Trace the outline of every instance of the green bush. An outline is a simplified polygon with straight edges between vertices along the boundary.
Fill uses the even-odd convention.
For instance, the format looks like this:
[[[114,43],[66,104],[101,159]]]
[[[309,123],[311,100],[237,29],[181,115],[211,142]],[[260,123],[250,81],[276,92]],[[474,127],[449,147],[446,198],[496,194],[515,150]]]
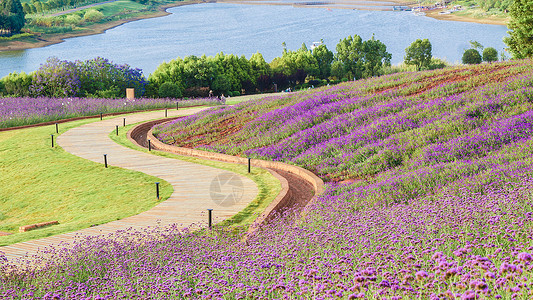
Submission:
[[[430,63],[428,67],[429,70],[433,70],[440,69],[444,68],[448,66],[448,63],[445,61],[439,58],[432,58]]]
[[[491,47],[490,47],[483,49],[483,61],[488,62],[493,62],[498,60],[498,54],[497,50]]]
[[[0,37],[0,41],[8,41],[17,39],[25,37],[33,36],[33,34],[29,33],[20,33],[22,34],[17,34],[7,37]]]
[[[482,62],[482,58],[479,52],[475,49],[469,49],[464,52],[462,59],[463,64],[478,64]]]
[[[82,19],[80,16],[73,14],[71,15],[67,15],[64,21],[66,25],[67,24],[70,25],[75,26],[79,25],[82,21]]]
[[[48,27],[46,28],[61,26],[63,25],[63,20],[62,18],[52,17],[35,17],[37,18],[33,18],[29,25],[33,26],[44,27]]]
[[[182,97],[182,92],[178,85],[171,82],[164,82],[159,88],[159,97],[164,98],[178,98]]]
[[[89,9],[91,10],[86,11],[84,17],[85,20],[89,22],[97,22],[103,19],[104,18],[104,14],[103,13],[99,11],[94,9]]]
[[[23,72],[19,73],[13,72],[15,73],[11,73],[0,80],[0,84],[3,85],[3,89],[0,91],[2,95],[23,96],[28,96],[29,94],[30,87],[32,83],[32,75]]]
[[[238,91],[233,91],[232,96],[239,96],[242,94]]]

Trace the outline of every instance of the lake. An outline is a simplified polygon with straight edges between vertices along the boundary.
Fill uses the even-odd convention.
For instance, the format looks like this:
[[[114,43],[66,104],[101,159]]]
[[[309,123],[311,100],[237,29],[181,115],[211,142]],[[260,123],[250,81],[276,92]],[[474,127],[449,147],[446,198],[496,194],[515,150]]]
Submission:
[[[441,21],[423,16],[415,16],[411,12],[371,11],[306,7],[230,4],[224,3],[206,3],[172,8],[168,16],[131,22],[109,30],[103,34],[68,39],[63,43],[41,48],[18,51],[0,52],[0,78],[14,71],[34,71],[50,56],[68,60],[83,60],[99,56],[107,58],[116,63],[125,63],[143,70],[146,76],[154,71],[161,62],[190,55],[214,55],[221,51],[228,54],[244,55],[249,58],[253,53],[260,52],[268,62],[282,53],[282,42],[286,43],[288,49],[296,50],[305,42],[309,48],[313,42],[323,40],[329,49],[333,51],[340,39],[356,34],[367,40],[374,34],[376,38],[386,44],[388,52],[392,53],[392,63],[401,63],[406,49],[417,38],[428,38],[432,44],[434,56],[453,62],[459,62],[465,49],[469,48],[469,41],[476,40],[486,47],[494,47],[500,52],[506,46],[501,39],[508,34],[505,26],[461,22]]]

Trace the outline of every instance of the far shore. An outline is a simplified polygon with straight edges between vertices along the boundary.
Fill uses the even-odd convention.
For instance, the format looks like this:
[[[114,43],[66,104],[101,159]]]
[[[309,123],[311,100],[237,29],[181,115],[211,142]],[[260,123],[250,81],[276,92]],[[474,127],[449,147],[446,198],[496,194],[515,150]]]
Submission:
[[[206,1],[198,0],[189,0],[191,1],[178,2],[160,7],[158,11],[149,13],[144,15],[118,21],[109,22],[101,24],[96,24],[91,26],[85,30],[79,32],[75,32],[63,34],[50,35],[45,38],[38,38],[38,41],[33,43],[28,42],[16,41],[10,42],[5,45],[0,45],[0,51],[13,51],[38,48],[60,43],[69,38],[100,34],[108,30],[130,22],[144,19],[155,18],[171,14],[165,10],[169,9],[169,8],[202,3],[206,3]]]
[[[37,38],[37,42],[12,41],[0,46],[0,51],[13,51],[44,47],[54,44],[60,43],[69,38],[98,34],[103,33],[107,30],[111,29],[126,23],[144,19],[160,17],[168,15],[167,9],[174,7],[211,2],[230,3],[252,5],[289,5],[297,7],[317,7],[316,5],[296,4],[291,3],[257,0],[189,0],[191,1],[178,2],[160,7],[158,11],[145,14],[145,15],[123,20],[94,25],[82,31],[63,34],[50,35],[43,38]],[[406,0],[368,0],[364,1],[358,0],[338,0],[336,5],[320,5],[319,7],[327,9],[353,9],[356,5],[358,10],[372,10],[376,11],[383,10],[383,6],[392,6],[391,3],[399,5],[412,5],[417,2]],[[450,21],[471,22],[483,24],[502,25],[507,25],[507,20],[491,18],[476,18],[456,15],[454,14],[439,14],[440,10],[426,11],[426,16],[436,19]],[[382,3],[389,3],[385,5]]]

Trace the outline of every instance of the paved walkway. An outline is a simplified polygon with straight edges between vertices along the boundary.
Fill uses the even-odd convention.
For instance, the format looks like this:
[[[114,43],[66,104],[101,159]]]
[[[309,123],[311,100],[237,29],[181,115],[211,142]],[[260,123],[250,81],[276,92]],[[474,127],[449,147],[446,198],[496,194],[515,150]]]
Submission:
[[[108,135],[114,130],[116,125],[122,126],[124,116],[92,123],[71,129],[58,137],[57,142],[66,151],[83,158],[103,164],[103,154],[107,154],[108,164],[145,173],[162,179],[172,184],[174,191],[168,200],[162,202],[150,210],[137,215],[120,220],[70,233],[63,234],[31,241],[23,242],[0,248],[10,261],[28,254],[32,255],[40,248],[51,245],[73,241],[76,235],[103,235],[128,228],[141,229],[141,228],[163,226],[176,223],[184,227],[194,224],[202,223],[206,226],[207,218],[206,208],[213,209],[214,222],[218,222],[235,214],[247,206],[256,196],[258,192],[256,184],[250,179],[227,171],[174,159],[166,158],[133,150],[119,145],[113,142]],[[164,110],[154,112],[137,114],[125,117],[128,124],[164,117]],[[202,109],[194,108],[183,110],[168,110],[168,117],[196,113]]]

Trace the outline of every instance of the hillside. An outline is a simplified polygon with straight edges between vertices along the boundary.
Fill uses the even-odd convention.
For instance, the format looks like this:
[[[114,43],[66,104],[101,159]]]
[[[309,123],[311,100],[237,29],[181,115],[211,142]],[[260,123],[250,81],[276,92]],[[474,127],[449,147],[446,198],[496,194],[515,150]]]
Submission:
[[[305,167],[329,182],[325,193],[306,209],[305,217],[288,212],[244,239],[220,227],[204,233],[187,234],[174,226],[163,231],[123,232],[107,238],[83,241],[73,250],[52,252],[45,257],[45,269],[18,274],[9,267],[0,265],[0,296],[8,298],[62,298],[246,299],[531,299],[533,282],[533,181],[531,177],[533,114],[533,65],[530,59],[426,72],[396,74],[223,107],[217,107],[157,128],[159,138],[167,143],[244,156],[284,161]]]
[[[155,129],[161,141],[176,145],[257,158],[286,161],[311,170],[326,181],[337,182],[334,189],[357,194],[361,200],[402,202],[448,188],[454,188],[455,184],[468,179],[480,186],[495,179],[492,170],[501,166],[511,169],[530,167],[531,162],[530,137],[533,124],[532,81],[533,67],[529,60],[508,62],[427,72],[397,74],[339,85],[318,90],[265,99],[253,104],[243,103],[231,108],[218,108]]]

